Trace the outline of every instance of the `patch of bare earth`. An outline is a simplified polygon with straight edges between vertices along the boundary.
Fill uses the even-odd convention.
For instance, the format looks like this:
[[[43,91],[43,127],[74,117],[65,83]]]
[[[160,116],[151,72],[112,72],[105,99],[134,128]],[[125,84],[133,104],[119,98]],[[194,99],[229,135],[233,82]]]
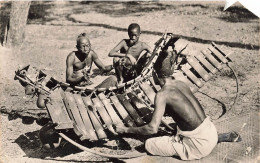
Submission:
[[[65,61],[68,54],[75,49],[75,39],[79,33],[85,32],[89,35],[93,48],[99,56],[103,63],[107,65],[112,63],[112,58],[108,58],[108,52],[122,39],[127,37],[127,26],[133,22],[139,23],[142,30],[141,40],[148,43],[152,48],[163,32],[171,32],[190,41],[189,50],[193,52],[207,48],[211,41],[222,46],[224,52],[232,52],[230,57],[233,61],[239,79],[240,93],[236,105],[230,110],[236,91],[235,79],[230,70],[226,68],[207,83],[195,95],[204,107],[206,114],[216,121],[225,109],[227,111],[222,118],[239,115],[250,110],[259,110],[259,64],[258,60],[259,50],[259,20],[238,5],[223,13],[224,3],[166,2],[113,2],[109,3],[103,2],[33,2],[29,16],[29,23],[26,28],[24,44],[19,52],[0,47],[0,69],[1,129],[1,142],[0,157],[2,162],[67,162],[90,161],[112,161],[79,150],[71,145],[66,144],[63,148],[52,150],[41,149],[38,132],[41,127],[33,119],[47,118],[45,110],[39,110],[35,104],[35,99],[24,95],[24,89],[13,79],[15,70],[21,65],[29,64],[34,68],[44,70],[47,74],[63,81],[65,80]],[[144,137],[127,137],[120,140],[125,143],[122,147],[115,146],[109,147],[105,145],[95,146],[91,148],[101,152],[121,154],[133,150],[138,146],[143,144]],[[98,76],[92,80],[98,84],[108,76]],[[29,120],[23,117],[34,117]],[[32,123],[27,126],[23,123]]]

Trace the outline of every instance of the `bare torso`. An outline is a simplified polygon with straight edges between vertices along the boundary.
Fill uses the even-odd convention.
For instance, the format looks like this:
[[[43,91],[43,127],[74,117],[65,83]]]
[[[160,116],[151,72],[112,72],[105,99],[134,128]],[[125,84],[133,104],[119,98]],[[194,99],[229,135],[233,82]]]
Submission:
[[[83,57],[79,55],[77,51],[75,51],[75,52],[71,54],[74,56],[73,69],[73,77],[82,76],[82,70],[84,69],[88,72],[90,73],[92,66],[93,61],[92,56],[92,52],[91,50],[87,57]]]
[[[166,101],[166,109],[167,113],[171,115],[173,119],[181,130],[186,131],[190,131],[196,129],[203,121],[206,117],[206,116],[201,106],[190,90],[187,86],[179,83],[177,88],[175,84],[176,81],[173,81],[168,83],[161,89],[161,95],[165,97],[166,98],[165,103]]]
[[[129,41],[130,40],[125,39],[124,42],[123,46],[120,50],[121,53],[130,54],[137,60],[140,55],[145,48],[143,45],[143,42],[139,41],[135,44],[132,46],[130,46]]]

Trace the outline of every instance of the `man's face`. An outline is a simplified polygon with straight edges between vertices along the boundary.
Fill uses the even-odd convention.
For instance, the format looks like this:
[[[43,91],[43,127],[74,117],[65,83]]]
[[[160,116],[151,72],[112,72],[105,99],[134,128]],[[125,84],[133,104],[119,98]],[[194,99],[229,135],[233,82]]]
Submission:
[[[132,44],[136,44],[134,43],[138,42],[140,35],[140,30],[137,28],[132,28],[134,29],[130,29],[128,32],[129,37],[131,45]]]
[[[152,72],[153,79],[156,85],[160,85],[161,87],[164,86],[165,82],[165,78],[159,78],[156,73],[157,72]]]
[[[77,46],[78,50],[82,53],[87,54],[90,52],[91,46],[90,41],[89,40],[85,38],[81,38],[78,43]]]

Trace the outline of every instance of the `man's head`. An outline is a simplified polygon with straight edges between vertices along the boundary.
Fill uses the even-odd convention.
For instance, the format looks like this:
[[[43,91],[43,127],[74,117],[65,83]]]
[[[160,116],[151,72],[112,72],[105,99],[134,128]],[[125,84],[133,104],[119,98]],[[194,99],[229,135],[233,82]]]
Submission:
[[[160,85],[161,87],[164,86],[165,82],[165,79],[164,81],[165,78],[159,78],[156,72],[154,70],[152,73],[153,79],[156,85]]]
[[[138,42],[141,32],[140,27],[138,24],[134,23],[133,23],[129,25],[128,29],[128,33],[130,41],[130,44],[136,44],[134,43]]]
[[[79,52],[86,54],[88,54],[90,52],[91,46],[89,39],[90,38],[88,38],[86,33],[81,33],[77,38],[77,44],[76,46]]]

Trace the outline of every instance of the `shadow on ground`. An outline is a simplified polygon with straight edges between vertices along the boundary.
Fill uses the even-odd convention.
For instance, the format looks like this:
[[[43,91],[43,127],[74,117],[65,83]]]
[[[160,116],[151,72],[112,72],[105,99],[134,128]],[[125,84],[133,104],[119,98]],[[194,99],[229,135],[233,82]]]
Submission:
[[[69,155],[73,154],[77,154],[82,152],[83,151],[66,141],[62,140],[60,147],[59,147],[55,149],[49,149],[42,147],[39,137],[39,130],[31,132],[28,132],[19,136],[14,142],[14,143],[18,144],[23,151],[25,153],[26,157],[33,158],[45,159],[50,160],[56,160],[56,158],[63,158]],[[161,131],[157,134],[152,136],[145,136],[127,135],[113,136],[115,137],[109,136],[108,135],[109,139],[105,140],[92,141],[82,141],[80,142],[79,137],[76,136],[74,132],[67,132],[66,135],[76,142],[78,142],[82,145],[86,147],[95,151],[97,151],[106,149],[106,153],[110,153],[111,151],[114,155],[115,152],[123,153],[127,153],[130,152],[134,149],[140,152],[145,152],[144,146],[143,143],[134,145],[132,143],[134,142],[129,142],[124,139],[125,138],[130,138],[139,140],[142,142],[144,142],[147,138],[156,136],[169,135],[170,133],[169,131],[163,130],[159,130]],[[116,141],[116,145],[112,145],[111,142]],[[129,145],[132,144],[131,146]],[[61,160],[64,161],[66,160]],[[74,160],[69,160],[72,161]]]
[[[219,45],[225,45],[230,47],[241,48],[251,50],[259,50],[260,45],[246,44],[242,43],[234,42],[221,41],[204,39],[193,37],[180,35],[176,35],[176,36],[187,40],[193,42],[204,44],[209,44],[212,42],[213,42]],[[79,22],[75,25],[71,25],[74,26],[87,26],[100,27],[104,28],[109,29],[120,31],[123,31],[127,32],[127,28],[124,28],[113,26],[107,24],[93,23],[83,22]],[[165,33],[161,32],[155,31],[149,31],[145,30],[141,32],[143,33],[142,34],[154,35],[161,36]],[[61,24],[51,24],[53,25],[60,26],[64,26]],[[78,21],[73,20],[71,18],[69,19],[73,21],[76,22]]]
[[[168,14],[172,12],[178,15],[200,15],[207,14],[227,22],[237,23],[238,22],[249,22],[258,18],[249,11],[241,6],[234,6],[229,8],[223,13],[223,7],[209,5],[195,4],[189,4],[175,3],[171,5],[159,2],[96,2],[92,1],[74,2],[58,3],[60,2],[41,2],[33,1],[31,5],[28,18],[28,23],[45,24],[46,22],[50,22],[54,20],[66,20],[74,22],[78,22],[70,17],[70,14],[81,14],[91,12],[95,12],[104,14],[116,17],[133,16],[139,16],[146,13],[150,12],[161,11],[167,11]],[[204,44],[208,44],[212,42],[212,41],[220,45],[225,45],[231,47],[244,48],[250,50],[259,50],[259,45],[246,44],[238,42],[230,42],[222,41],[210,40],[187,36],[179,35],[181,37],[190,41]],[[83,22],[88,24],[82,24],[78,23],[75,25],[84,26],[102,27],[104,28],[111,29],[119,31],[127,31],[127,29],[109,25],[105,24]],[[157,35],[160,36],[164,33],[161,32],[153,31],[142,31],[143,34]],[[255,32],[259,32],[259,28],[257,28]],[[6,5],[6,7],[10,7],[10,5]],[[64,24],[60,24],[61,26]]]
[[[108,15],[117,17],[118,16],[122,17],[123,16],[127,16],[132,15],[139,16],[145,13],[151,12],[160,11],[168,9],[175,9],[175,6],[156,2],[139,2],[135,1],[123,2],[111,2],[107,3],[101,2],[84,1],[80,3],[84,5],[91,5],[94,11],[98,13],[106,14]],[[77,11],[73,12],[76,13],[77,13]]]
[[[19,136],[14,142],[18,144],[22,150],[23,150],[27,157],[34,158],[38,158],[43,159],[49,157],[47,158],[63,157],[74,153],[78,153],[82,151],[79,149],[69,144],[63,147],[64,148],[53,149],[47,150],[49,149],[42,148],[41,143],[38,136],[39,131],[35,131],[33,132],[29,132]]]
[[[81,150],[75,146],[64,140],[61,141],[61,146],[55,149],[49,149],[42,147],[39,137],[39,130],[32,132],[28,132],[24,134],[19,136],[13,143],[17,143],[24,152],[26,156],[27,157],[31,158],[35,158],[51,160],[56,160],[57,157],[61,157],[61,158],[72,154],[76,154],[82,152],[82,150]],[[104,140],[92,141],[86,141],[88,140],[81,142],[79,141],[79,137],[76,136],[75,133],[70,132],[66,134],[66,135],[76,142],[77,142],[86,147],[95,151],[97,147],[98,148],[104,149],[103,148],[109,149],[113,151],[124,150],[128,151],[131,150],[129,143],[125,141],[122,137],[114,137],[114,139]],[[112,140],[116,140],[117,144],[117,146],[115,146],[109,145],[109,141],[111,141]]]

